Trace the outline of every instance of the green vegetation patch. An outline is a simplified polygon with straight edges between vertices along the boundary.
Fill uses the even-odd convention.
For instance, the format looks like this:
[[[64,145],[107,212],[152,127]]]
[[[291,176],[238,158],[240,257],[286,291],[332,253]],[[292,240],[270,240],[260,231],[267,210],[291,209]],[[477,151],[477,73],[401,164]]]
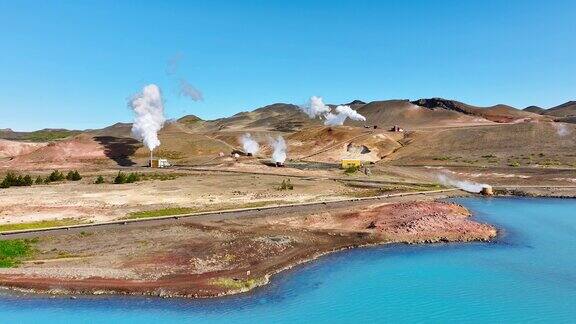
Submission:
[[[286,179],[282,181],[282,182],[277,189],[280,190],[293,190],[294,188],[293,184],[292,184],[290,179]]]
[[[344,171],[345,174],[350,175],[355,173],[359,171],[360,170],[360,166],[348,166]]]
[[[132,212],[122,219],[136,219],[156,217],[170,216],[206,212],[236,209],[265,207],[269,205],[286,203],[284,201],[258,201],[241,204],[220,204],[210,205],[203,207],[180,207],[166,208],[153,210]]]
[[[186,174],[182,173],[142,173],[144,174],[140,174],[141,181],[142,180],[161,180],[159,181],[173,180],[179,177],[186,176]]]
[[[177,207],[175,208],[168,208],[152,210],[133,212],[123,219],[135,219],[155,217],[169,216],[183,214],[188,214],[193,213],[198,211],[198,208]]]
[[[26,176],[18,175],[14,174],[16,173],[8,172],[0,184],[0,188],[8,188],[12,186],[32,186],[33,182],[34,182],[30,175],[24,175]]]
[[[65,218],[67,219],[55,220],[45,220],[41,221],[24,223],[6,224],[0,225],[0,232],[21,230],[38,229],[54,227],[58,227],[76,225],[85,223],[85,221],[81,219]]]
[[[360,190],[347,193],[347,196],[355,197],[357,198],[374,197],[392,193],[411,192],[429,191],[443,189],[444,187],[438,184],[431,184],[429,185],[423,184],[421,185],[393,185],[385,186],[378,188],[364,188]]]
[[[262,280],[253,278],[247,279],[240,279],[224,277],[219,277],[221,278],[212,279],[210,283],[213,285],[217,286],[231,290],[249,290],[257,286]]]
[[[33,253],[33,244],[38,240],[25,240],[19,239],[17,240],[8,240],[0,241],[0,268],[6,268],[15,267],[19,265],[23,259],[29,256]]]
[[[63,139],[79,134],[80,132],[76,131],[62,130],[41,130],[28,133],[19,138],[21,140],[36,142],[45,142]]]
[[[120,184],[133,183],[137,182],[141,180],[141,178],[140,174],[136,173],[131,173],[127,174],[122,172],[119,172],[117,176],[115,177],[114,182],[116,184]]]

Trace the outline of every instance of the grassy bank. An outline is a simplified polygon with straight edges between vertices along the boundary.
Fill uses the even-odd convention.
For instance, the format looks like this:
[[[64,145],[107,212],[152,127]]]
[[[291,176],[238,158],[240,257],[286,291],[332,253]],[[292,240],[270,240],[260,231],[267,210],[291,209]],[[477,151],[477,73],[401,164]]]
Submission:
[[[389,194],[405,192],[411,192],[430,191],[444,189],[446,188],[442,186],[434,184],[428,185],[385,185],[378,188],[366,187],[360,185],[348,184],[346,186],[354,188],[356,190],[346,193],[347,196],[358,198],[362,198],[379,196]]]
[[[86,222],[82,219],[78,219],[66,218],[68,219],[54,220],[46,220],[34,222],[22,223],[6,224],[0,225],[0,232],[21,230],[38,229],[54,227],[68,226],[82,224]]]
[[[4,241],[0,241],[0,268],[7,268],[14,267],[20,264],[22,260],[29,256],[33,253],[33,246],[34,240],[6,240]]]
[[[218,204],[201,207],[185,207],[167,208],[143,211],[132,212],[122,219],[138,219],[156,217],[169,216],[185,214],[198,213],[216,211],[236,209],[265,207],[263,206],[286,204],[286,201],[272,200],[274,201],[264,201],[252,202],[241,204]]]

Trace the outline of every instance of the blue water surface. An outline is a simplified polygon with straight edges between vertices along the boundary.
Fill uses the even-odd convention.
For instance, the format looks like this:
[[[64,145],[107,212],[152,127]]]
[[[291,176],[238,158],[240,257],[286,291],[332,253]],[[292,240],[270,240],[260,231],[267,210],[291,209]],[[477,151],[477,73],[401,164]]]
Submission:
[[[502,231],[497,242],[419,246],[398,245],[356,249],[333,254],[274,277],[271,284],[252,293],[223,299],[199,300],[117,297],[87,297],[75,299],[4,295],[0,296],[0,323],[118,323],[327,323],[350,322],[360,323],[391,322],[496,322],[503,323],[536,322],[574,322],[576,318],[576,200],[546,199],[487,199],[467,198],[455,200],[473,211],[477,220],[494,224]]]

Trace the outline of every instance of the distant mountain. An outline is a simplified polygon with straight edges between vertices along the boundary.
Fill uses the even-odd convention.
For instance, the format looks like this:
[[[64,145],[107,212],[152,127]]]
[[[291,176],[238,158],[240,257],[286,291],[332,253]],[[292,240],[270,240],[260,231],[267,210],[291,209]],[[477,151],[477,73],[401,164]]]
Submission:
[[[229,117],[208,121],[200,121],[188,126],[193,130],[200,131],[211,131],[228,130],[230,131],[248,129],[272,131],[284,131],[288,132],[297,130],[308,125],[315,124],[320,124],[320,120],[312,120],[303,112],[296,105],[283,103],[276,103],[271,105],[265,106],[254,110],[250,112],[241,112]]]
[[[501,104],[488,107],[479,107],[466,104],[461,102],[439,98],[432,98],[430,99],[420,99],[412,102],[413,104],[430,109],[443,109],[455,111],[468,115],[480,117],[493,122],[511,122],[528,118],[538,118],[538,115],[530,112],[519,110],[510,106]]]
[[[576,116],[576,101],[570,101],[552,108],[548,109],[544,112],[544,114],[557,117],[572,117]]]
[[[576,117],[576,101],[569,101],[563,104],[547,109],[535,106],[531,106],[524,109],[524,111],[527,111],[543,115],[561,118],[560,121],[573,122],[574,118],[572,117]]]
[[[0,131],[0,138],[4,139],[13,140],[17,140],[35,142],[44,142],[49,141],[60,140],[81,133],[81,131],[74,130],[60,129],[45,129],[29,132],[15,132],[10,129]]]
[[[117,123],[110,126],[101,129],[91,130],[85,131],[95,136],[101,136],[124,137],[130,137],[131,133],[132,123]]]
[[[523,111],[525,111],[533,113],[540,114],[546,110],[547,109],[542,108],[538,106],[530,106],[523,109]]]
[[[358,108],[356,111],[366,117],[367,122],[358,122],[350,121],[345,124],[359,126],[364,124],[381,127],[389,128],[393,125],[398,125],[404,128],[415,128],[441,126],[468,124],[491,123],[484,119],[467,115],[455,109],[434,109],[420,106],[413,103],[408,100],[388,100],[384,101],[373,101]]]
[[[487,107],[479,107],[453,100],[441,98],[425,98],[412,101],[408,100],[395,100],[375,101],[367,103],[357,99],[345,104],[356,110],[367,118],[367,122],[347,121],[346,125],[359,127],[368,126],[390,127],[394,125],[412,128],[454,126],[478,124],[510,122],[539,119],[554,119],[573,123],[576,115],[576,100],[546,110],[536,106],[531,106],[521,110],[503,104]],[[294,104],[282,103],[274,103],[251,111],[241,112],[229,117],[212,120],[205,120],[193,115],[188,115],[173,121],[184,127],[186,131],[210,133],[225,131],[234,132],[251,131],[274,132],[293,132],[298,131],[306,127],[324,124],[320,118],[311,119]],[[42,142],[66,139],[81,133],[85,133],[94,136],[131,137],[131,123],[117,123],[108,127],[83,131],[59,129],[47,129],[31,132],[14,132],[10,129],[0,130],[0,139]]]

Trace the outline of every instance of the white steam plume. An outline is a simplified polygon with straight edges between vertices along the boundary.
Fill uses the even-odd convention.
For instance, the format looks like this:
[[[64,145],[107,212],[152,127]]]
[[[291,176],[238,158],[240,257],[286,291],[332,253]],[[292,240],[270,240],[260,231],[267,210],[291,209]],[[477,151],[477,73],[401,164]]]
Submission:
[[[280,134],[276,139],[270,138],[269,140],[270,144],[273,149],[272,158],[272,162],[275,163],[284,163],[287,157],[287,147],[286,143],[284,139]]]
[[[567,124],[554,122],[552,124],[556,131],[558,135],[558,136],[563,137],[569,135],[570,135],[571,131],[567,126]]]
[[[240,141],[242,145],[245,152],[254,155],[258,152],[260,148],[258,143],[252,138],[251,134],[247,133],[240,137]]]
[[[154,84],[151,84],[144,87],[141,93],[134,95],[130,101],[129,106],[133,111],[135,115],[132,130],[133,136],[139,140],[143,141],[144,145],[151,151],[152,151],[161,144],[157,134],[163,126],[166,121],[164,114],[164,108],[160,90],[158,86]]]
[[[441,184],[446,185],[457,187],[465,191],[473,193],[479,193],[482,191],[483,187],[488,186],[487,184],[480,184],[468,181],[455,180],[443,174],[440,174],[437,176],[439,181]]]
[[[323,116],[330,112],[330,107],[324,104],[323,99],[320,97],[312,96],[307,104],[302,106],[299,106],[299,109],[306,113],[311,119],[314,119],[320,116]]]
[[[366,121],[366,118],[348,106],[340,105],[335,108],[336,114],[331,112],[325,115],[326,120],[325,120],[324,124],[328,126],[343,125],[346,119],[349,118],[353,120],[360,121]]]
[[[180,79],[180,92],[179,90],[180,95],[188,97],[194,101],[201,101],[203,100],[203,96],[202,92],[190,84],[187,80],[183,79]]]

